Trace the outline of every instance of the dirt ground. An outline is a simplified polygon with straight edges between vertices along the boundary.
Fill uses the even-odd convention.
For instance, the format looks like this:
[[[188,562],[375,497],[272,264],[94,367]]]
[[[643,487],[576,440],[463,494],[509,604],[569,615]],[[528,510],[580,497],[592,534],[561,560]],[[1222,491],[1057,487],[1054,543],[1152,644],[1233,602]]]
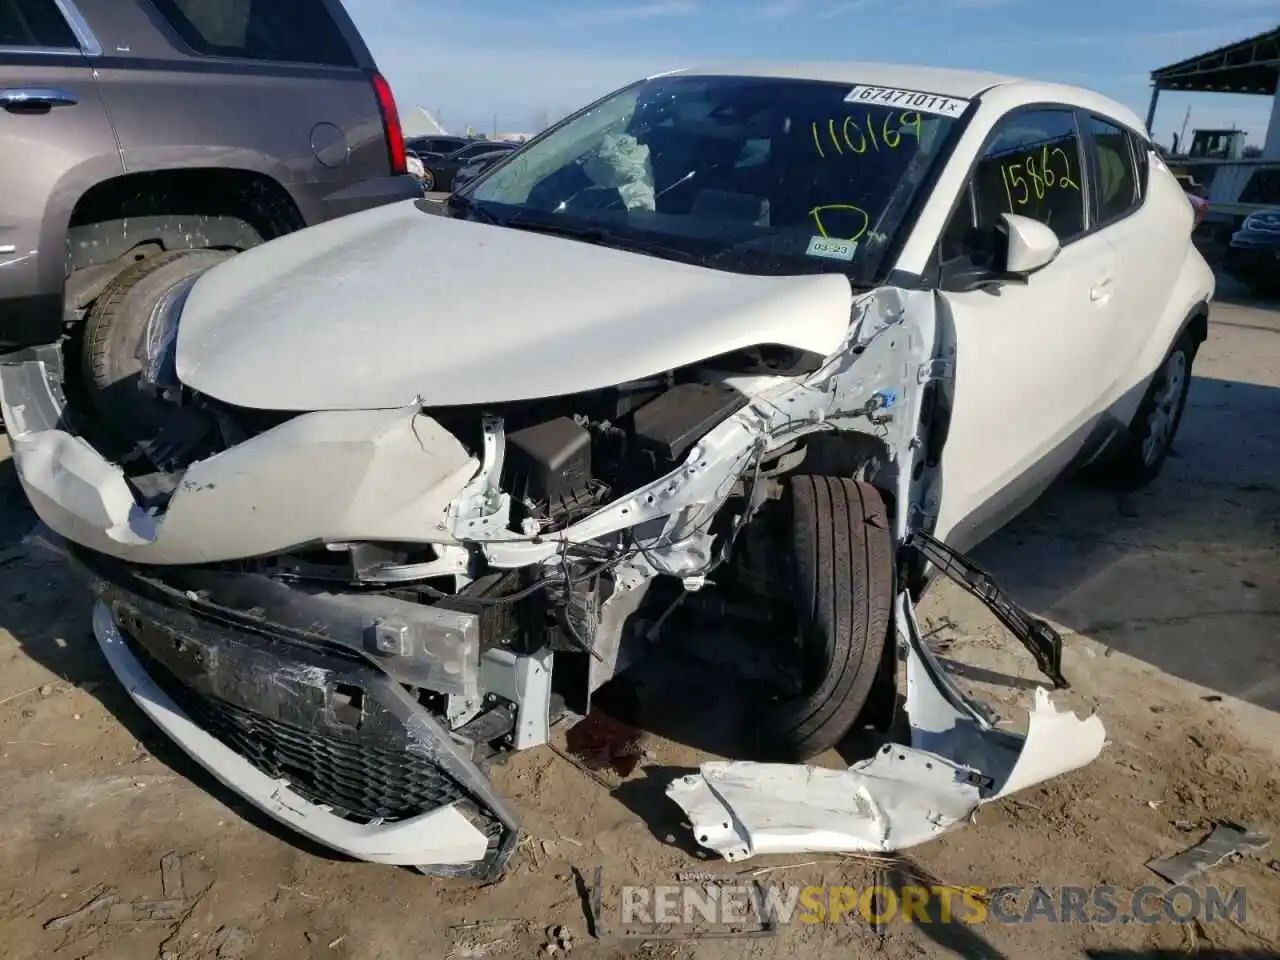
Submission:
[[[1175,457],[1151,490],[1121,499],[1077,483],[1063,484],[976,554],[1018,599],[1068,632],[1065,666],[1074,688],[1057,700],[1101,713],[1109,742],[1097,763],[1036,790],[982,809],[975,822],[886,866],[828,856],[770,857],[734,866],[698,856],[677,808],[662,794],[671,777],[710,755],[730,753],[744,704],[710,686],[707,670],[690,670],[641,710],[649,734],[641,767],[621,784],[588,775],[546,747],[515,757],[495,775],[522,815],[527,833],[505,881],[482,889],[391,868],[338,860],[280,834],[164,741],[114,683],[89,633],[89,601],[59,560],[22,545],[31,524],[7,458],[0,468],[0,945],[9,958],[276,958],[526,957],[546,952],[547,928],[562,925],[573,935],[572,956],[696,958],[835,956],[875,950],[889,958],[940,955],[1055,958],[1193,948],[1274,954],[1280,943],[1280,845],[1224,864],[1194,883],[1246,889],[1244,922],[1131,924],[889,923],[879,930],[852,916],[840,924],[788,925],[775,938],[646,943],[590,936],[577,878],[603,866],[605,924],[618,930],[621,884],[670,884],[681,870],[731,875],[773,867],[762,882],[867,885],[879,878],[931,877],[956,886],[1164,885],[1143,864],[1192,844],[1218,819],[1280,835],[1280,312],[1222,303],[1199,361]],[[1038,679],[1032,664],[976,602],[944,583],[928,595],[921,611],[930,640],[966,684],[1015,719]],[[116,910],[45,927],[106,891],[118,894]],[[130,902],[178,899],[165,919],[146,921]],[[171,852],[181,859],[181,890],[162,877],[161,859]],[[714,661],[713,643],[695,654]]]

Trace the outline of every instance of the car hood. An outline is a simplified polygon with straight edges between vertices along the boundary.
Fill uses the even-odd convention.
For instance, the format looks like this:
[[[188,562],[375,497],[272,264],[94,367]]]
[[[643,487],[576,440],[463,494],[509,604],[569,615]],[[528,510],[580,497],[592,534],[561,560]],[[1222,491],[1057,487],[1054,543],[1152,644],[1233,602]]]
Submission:
[[[567,239],[431,214],[420,208],[425,201],[407,201],[348,216],[265,243],[213,268],[196,282],[181,313],[175,365],[181,381],[201,393],[243,407],[286,411],[394,408],[417,402],[430,406],[502,402],[562,395],[611,386],[750,346],[774,343],[828,355],[838,348],[850,325],[852,290],[843,275],[754,278]]]

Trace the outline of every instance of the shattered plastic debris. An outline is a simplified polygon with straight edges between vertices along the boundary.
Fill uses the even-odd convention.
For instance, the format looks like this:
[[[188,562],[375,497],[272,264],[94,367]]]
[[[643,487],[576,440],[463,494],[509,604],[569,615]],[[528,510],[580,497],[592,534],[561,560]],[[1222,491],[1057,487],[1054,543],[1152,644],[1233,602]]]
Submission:
[[[1146,866],[1162,878],[1176,885],[1184,884],[1192,878],[1216,866],[1235,853],[1256,853],[1265,849],[1271,840],[1266,835],[1249,831],[1245,828],[1232,823],[1216,823],[1208,836],[1193,846],[1176,855],[1149,861]]]
[[[698,774],[681,777],[668,786],[667,794],[686,812],[698,843],[734,863],[759,854],[814,852],[887,852],[912,847],[941,835],[971,817],[983,805],[1089,764],[1099,755],[1105,743],[1105,727],[1095,714],[1083,720],[1054,706],[1046,690],[1037,687],[1025,737],[995,729],[949,680],[921,639],[911,606],[900,596],[897,621],[907,645],[907,706],[913,746],[890,745],[846,770],[734,761],[703,763]]]

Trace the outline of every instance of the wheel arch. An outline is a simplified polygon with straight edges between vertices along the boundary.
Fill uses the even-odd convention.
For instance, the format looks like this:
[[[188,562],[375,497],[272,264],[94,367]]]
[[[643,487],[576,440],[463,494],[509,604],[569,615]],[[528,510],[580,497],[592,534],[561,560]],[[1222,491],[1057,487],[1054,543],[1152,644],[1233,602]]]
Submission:
[[[220,249],[243,250],[305,226],[305,219],[289,192],[276,180],[258,171],[236,168],[173,168],[130,173],[102,180],[84,191],[66,215],[64,230],[66,241],[63,262],[64,316],[71,321],[103,291],[112,279],[132,264],[160,252],[187,249]]]

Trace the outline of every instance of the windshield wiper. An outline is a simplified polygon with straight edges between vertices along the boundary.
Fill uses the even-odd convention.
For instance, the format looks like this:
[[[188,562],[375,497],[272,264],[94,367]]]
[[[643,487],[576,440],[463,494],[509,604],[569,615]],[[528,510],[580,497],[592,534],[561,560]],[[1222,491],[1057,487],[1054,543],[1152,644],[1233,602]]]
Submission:
[[[512,228],[561,236],[593,243],[607,244],[616,240],[615,235],[602,227],[583,226],[531,218],[518,214],[504,221],[504,225]]]
[[[531,218],[518,214],[501,222],[501,225],[517,229],[559,236],[608,247],[656,256],[688,263],[700,263],[702,259],[690,252],[680,248],[616,233],[602,227],[559,222]]]
[[[451,213],[455,212],[468,214],[477,221],[497,225],[503,222],[500,218],[486,210],[469,197],[451,193],[444,202],[447,210]]]

